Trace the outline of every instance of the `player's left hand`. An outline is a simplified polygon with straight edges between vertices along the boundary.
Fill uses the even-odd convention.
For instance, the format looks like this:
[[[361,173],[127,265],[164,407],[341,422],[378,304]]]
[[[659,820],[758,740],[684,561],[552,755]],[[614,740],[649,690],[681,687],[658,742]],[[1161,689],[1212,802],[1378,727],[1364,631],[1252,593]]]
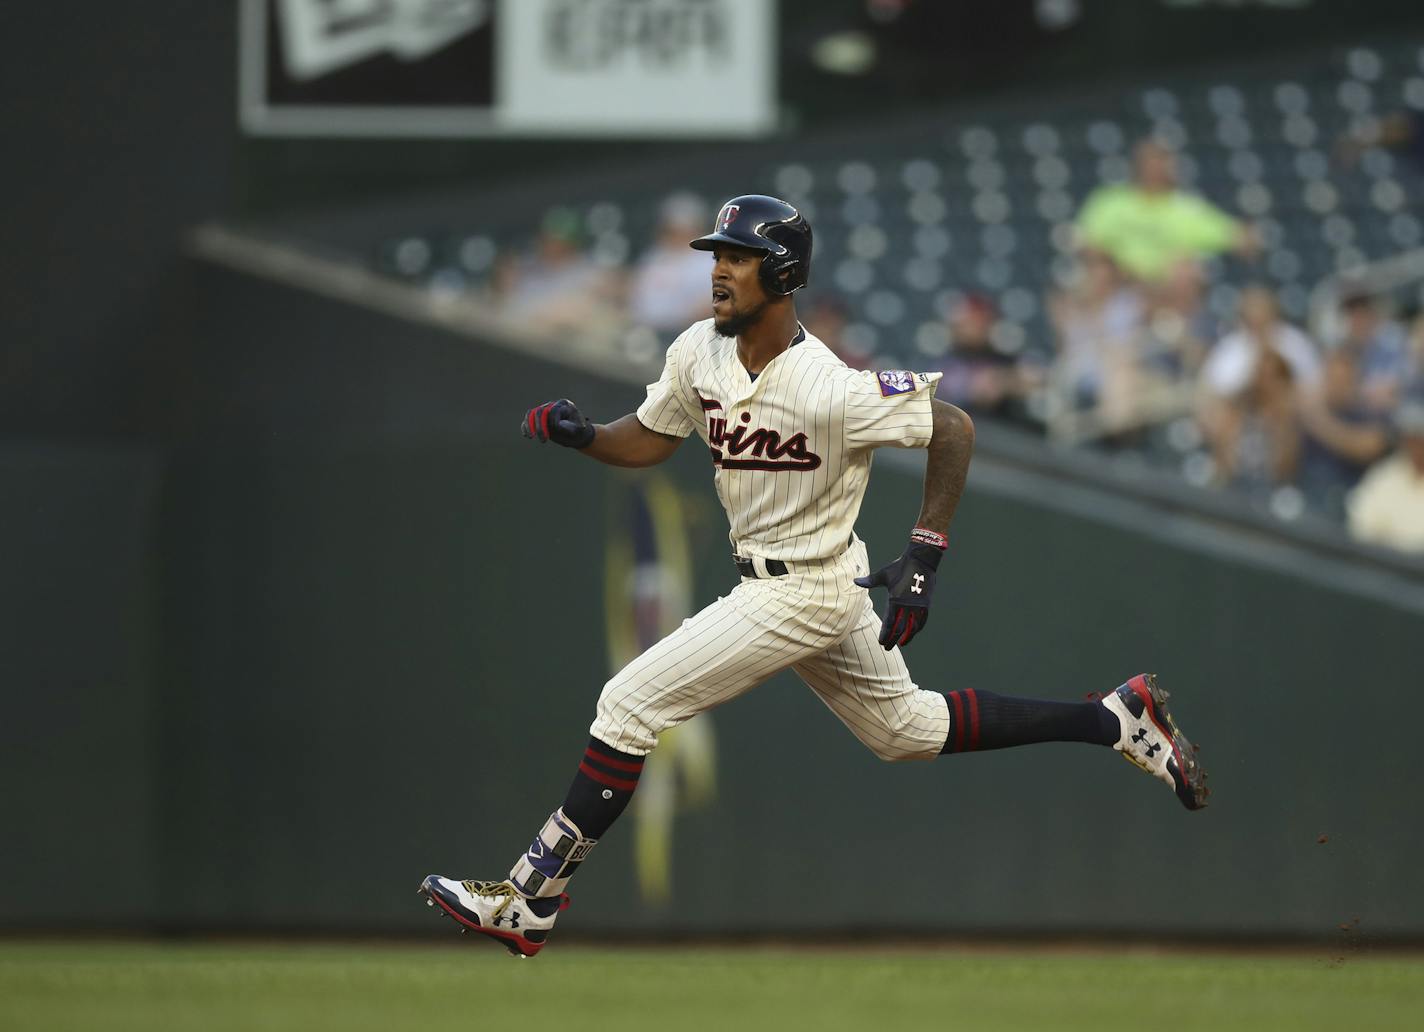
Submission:
[[[889,589],[888,605],[883,619],[879,642],[887,652],[898,645],[904,648],[927,623],[938,566],[944,550],[935,545],[911,541],[898,559],[864,577],[855,578],[854,583],[868,589],[883,585]]]

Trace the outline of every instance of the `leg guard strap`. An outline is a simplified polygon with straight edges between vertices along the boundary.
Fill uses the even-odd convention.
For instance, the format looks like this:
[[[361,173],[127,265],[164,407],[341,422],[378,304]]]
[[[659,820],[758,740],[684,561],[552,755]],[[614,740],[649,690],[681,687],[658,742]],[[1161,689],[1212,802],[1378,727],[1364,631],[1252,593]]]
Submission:
[[[569,880],[596,843],[595,839],[584,838],[574,823],[559,809],[552,814],[527,851],[516,863],[510,873],[509,880],[521,894],[533,898],[556,897],[563,893]]]

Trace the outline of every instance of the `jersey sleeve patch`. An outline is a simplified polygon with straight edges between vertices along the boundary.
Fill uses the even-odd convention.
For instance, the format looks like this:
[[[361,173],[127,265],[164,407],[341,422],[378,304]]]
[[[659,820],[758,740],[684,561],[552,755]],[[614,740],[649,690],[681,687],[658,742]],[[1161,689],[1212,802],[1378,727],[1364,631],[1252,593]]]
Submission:
[[[877,373],[880,391],[883,397],[887,397],[914,392],[921,383],[927,383],[928,379],[925,375],[903,370],[885,370]]]

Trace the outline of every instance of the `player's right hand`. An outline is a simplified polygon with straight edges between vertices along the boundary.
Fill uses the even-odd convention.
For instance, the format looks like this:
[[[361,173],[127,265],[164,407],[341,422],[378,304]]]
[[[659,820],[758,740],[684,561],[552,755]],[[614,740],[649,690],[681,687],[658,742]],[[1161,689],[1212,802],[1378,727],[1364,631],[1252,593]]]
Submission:
[[[551,441],[559,445],[580,449],[587,447],[594,440],[595,432],[593,423],[568,399],[562,399],[537,406],[527,412],[521,426],[522,436],[537,440],[542,443]]]

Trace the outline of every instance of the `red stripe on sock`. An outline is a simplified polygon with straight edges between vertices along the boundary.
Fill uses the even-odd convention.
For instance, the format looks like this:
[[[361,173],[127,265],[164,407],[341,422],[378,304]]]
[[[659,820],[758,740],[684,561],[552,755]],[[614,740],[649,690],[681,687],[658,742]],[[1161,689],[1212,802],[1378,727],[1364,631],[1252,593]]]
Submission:
[[[527,425],[529,432],[529,436],[537,440],[537,434],[535,421],[537,409],[530,409],[527,415]]]
[[[631,792],[637,788],[637,780],[625,780],[613,777],[595,769],[586,763],[581,762],[577,770],[598,782],[613,788]]]
[[[959,691],[954,691],[948,694],[953,704],[954,712],[955,746],[953,752],[963,751],[964,729],[964,719],[961,699]]]
[[[543,437],[548,440],[549,434],[549,418],[552,407],[552,403],[541,406],[539,419]]]
[[[614,769],[635,773],[639,773],[643,766],[643,761],[639,760],[635,762],[622,761],[605,755],[591,748],[585,749],[587,757]]]
[[[979,739],[979,713],[975,689],[967,689],[966,693],[969,703],[970,723],[971,727],[969,751],[977,750]]]

